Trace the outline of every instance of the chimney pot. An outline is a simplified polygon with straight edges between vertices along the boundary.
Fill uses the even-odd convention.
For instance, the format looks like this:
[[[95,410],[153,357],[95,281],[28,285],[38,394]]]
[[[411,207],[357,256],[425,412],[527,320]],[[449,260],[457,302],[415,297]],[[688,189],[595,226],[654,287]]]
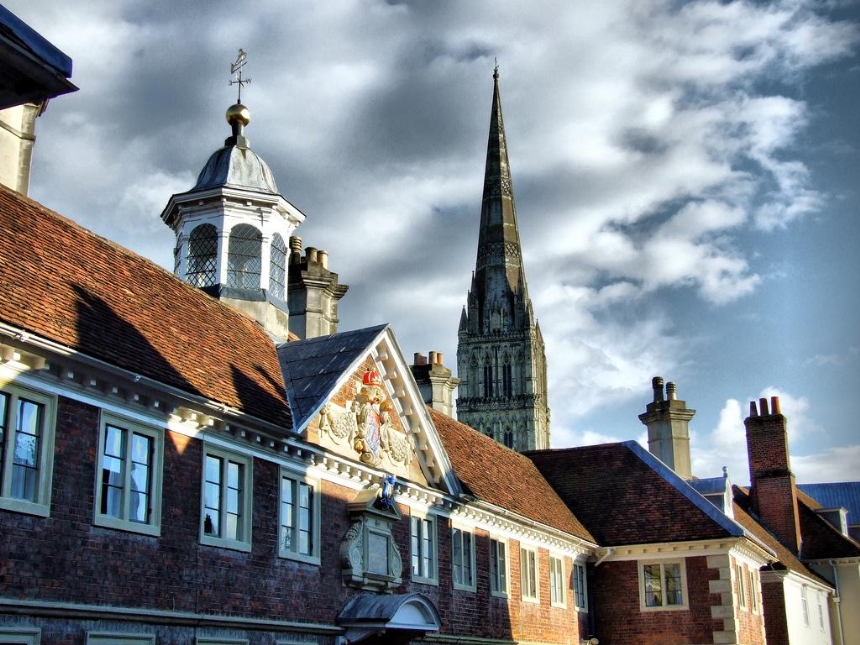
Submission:
[[[443,357],[443,353],[441,352],[437,352],[436,354],[437,360],[437,364],[442,365],[444,364]]]
[[[319,250],[318,255],[319,263],[323,269],[328,269],[328,253],[323,250]]]
[[[317,256],[318,252],[316,248],[312,247],[306,247],[306,258],[309,265],[318,261]]]
[[[750,401],[749,408],[749,416],[752,417],[756,417],[758,416],[758,412],[755,401]]]
[[[434,366],[437,362],[437,358],[436,354],[438,354],[434,351],[430,351],[429,354],[429,363]]]
[[[677,400],[676,389],[676,384],[673,382],[669,382],[666,384],[666,388],[667,396],[668,400]]]
[[[655,376],[652,380],[652,384],[654,399],[653,397],[654,402],[664,401],[663,390],[663,386],[664,382],[663,378],[659,376]]]
[[[761,415],[765,416],[769,415],[768,407],[768,403],[766,398],[763,397],[759,399],[759,407]]]
[[[779,398],[778,396],[771,396],[771,413],[775,415],[781,414],[781,410]]]

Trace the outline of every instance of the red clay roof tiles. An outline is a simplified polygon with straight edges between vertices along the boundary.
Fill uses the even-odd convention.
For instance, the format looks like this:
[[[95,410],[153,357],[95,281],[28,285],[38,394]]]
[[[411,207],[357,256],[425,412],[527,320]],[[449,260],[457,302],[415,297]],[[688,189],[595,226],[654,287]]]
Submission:
[[[258,325],[173,276],[155,264],[92,233],[26,197],[0,186],[0,320],[114,365],[191,393],[222,403],[288,429],[292,424],[274,344]]]
[[[580,521],[562,501],[540,474],[535,466],[527,457],[505,447],[475,430],[435,410],[428,408],[433,422],[437,429],[454,468],[455,473],[467,492],[481,500],[593,543],[594,538]]]

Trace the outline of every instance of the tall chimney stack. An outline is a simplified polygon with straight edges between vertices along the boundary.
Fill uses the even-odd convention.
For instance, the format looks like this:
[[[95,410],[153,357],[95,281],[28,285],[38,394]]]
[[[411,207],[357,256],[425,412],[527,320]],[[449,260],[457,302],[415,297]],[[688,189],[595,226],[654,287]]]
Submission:
[[[801,537],[795,479],[790,467],[786,418],[782,415],[778,397],[773,396],[770,401],[770,410],[766,398],[761,398],[757,409],[755,401],[750,403],[750,415],[745,421],[751,485],[750,496],[752,508],[767,528],[788,548],[797,555],[801,550]]]
[[[646,406],[646,412],[638,416],[640,420],[648,429],[648,439],[649,451],[671,468],[681,477],[687,480],[692,479],[691,460],[689,442],[689,423],[697,411],[686,408],[686,402],[677,398],[677,389],[675,383],[668,382],[665,394],[663,377],[657,376],[652,379],[653,401]]]

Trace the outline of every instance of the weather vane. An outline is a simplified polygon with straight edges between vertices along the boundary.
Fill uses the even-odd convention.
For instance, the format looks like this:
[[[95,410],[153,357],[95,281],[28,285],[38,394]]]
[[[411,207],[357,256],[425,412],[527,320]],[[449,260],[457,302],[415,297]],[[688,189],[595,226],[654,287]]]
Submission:
[[[238,98],[237,103],[241,103],[241,95],[242,87],[250,83],[252,79],[242,77],[242,72],[247,60],[247,54],[244,50],[240,48],[235,62],[231,64],[231,74],[236,76],[235,80],[230,80],[229,85],[231,86],[235,84],[239,85],[238,92]]]

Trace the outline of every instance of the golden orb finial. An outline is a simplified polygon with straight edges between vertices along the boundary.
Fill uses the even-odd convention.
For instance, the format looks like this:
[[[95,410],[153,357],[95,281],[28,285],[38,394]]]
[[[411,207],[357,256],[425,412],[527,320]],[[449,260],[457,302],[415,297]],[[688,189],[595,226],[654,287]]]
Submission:
[[[242,127],[247,126],[250,121],[250,112],[247,107],[240,103],[236,103],[228,108],[225,116],[228,123],[232,126],[237,124]]]

